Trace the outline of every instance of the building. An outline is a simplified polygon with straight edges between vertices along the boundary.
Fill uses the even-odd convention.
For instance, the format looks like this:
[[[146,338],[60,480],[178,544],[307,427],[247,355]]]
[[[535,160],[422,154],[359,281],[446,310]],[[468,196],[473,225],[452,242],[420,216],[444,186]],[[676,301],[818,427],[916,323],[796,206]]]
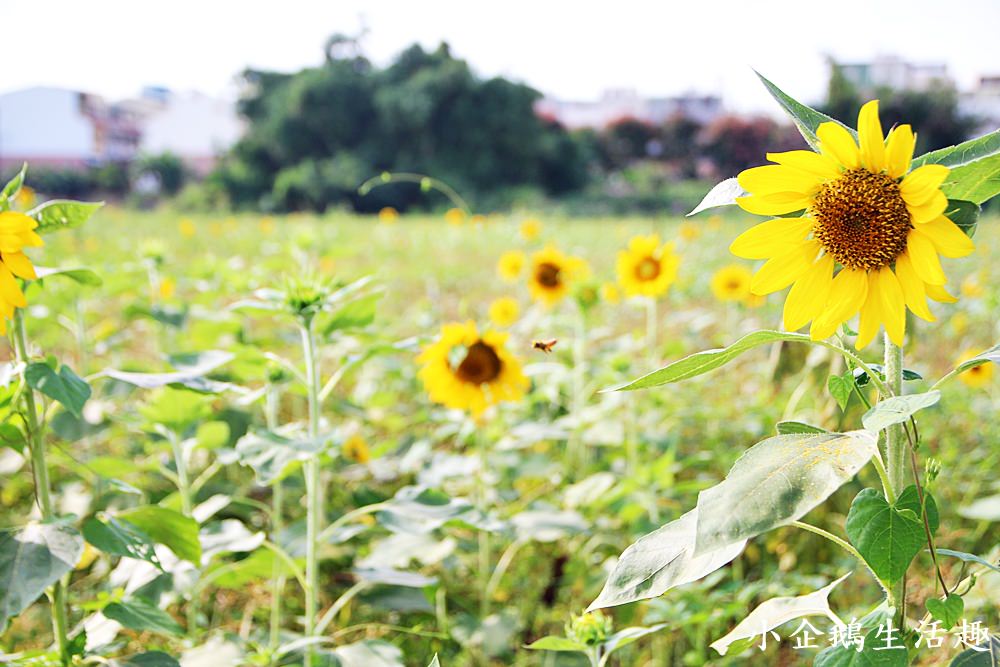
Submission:
[[[661,124],[670,117],[681,115],[706,125],[723,113],[721,98],[717,96],[692,94],[673,97],[647,98],[640,96],[636,91],[628,89],[614,89],[605,91],[597,101],[569,101],[550,98],[543,98],[536,103],[536,112],[545,117],[552,118],[569,128],[602,128],[622,118],[632,118],[654,124]]]
[[[977,86],[970,91],[959,94],[959,108],[962,113],[975,119],[978,124],[974,136],[1000,130],[1000,75],[981,76]]]
[[[946,65],[940,63],[922,64],[907,62],[895,55],[879,55],[869,62],[859,63],[835,63],[844,77],[849,82],[864,96],[872,96],[881,88],[890,88],[896,90],[925,91],[937,86],[955,87],[954,81],[949,74]]]
[[[210,170],[218,157],[238,140],[245,128],[233,104],[196,93],[177,94],[163,88],[146,88],[139,97],[111,103],[98,96],[77,91],[48,87],[34,87],[0,94],[0,170],[18,166],[24,162],[37,166],[56,168],[81,168],[113,162],[129,162],[141,154],[173,153],[195,172],[203,174]]]

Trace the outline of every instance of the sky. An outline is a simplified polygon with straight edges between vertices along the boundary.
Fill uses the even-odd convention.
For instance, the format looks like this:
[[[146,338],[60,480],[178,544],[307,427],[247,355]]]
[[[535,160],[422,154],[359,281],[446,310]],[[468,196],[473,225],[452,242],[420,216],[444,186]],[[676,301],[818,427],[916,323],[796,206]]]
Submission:
[[[482,76],[503,75],[529,84],[550,96],[578,100],[594,99],[607,88],[627,88],[652,97],[691,92],[721,94],[730,110],[767,112],[775,107],[752,73],[755,68],[799,100],[816,101],[822,98],[827,76],[826,56],[843,61],[865,61],[878,54],[895,54],[913,62],[945,62],[960,88],[972,87],[980,74],[1000,74],[1000,51],[990,37],[976,39],[977,30],[960,28],[960,17],[968,17],[972,26],[1000,26],[1000,3],[996,0],[954,0],[946,5],[937,0],[841,0],[821,3],[804,0],[732,0],[575,2],[552,0],[490,2],[429,0],[170,0],[0,0],[2,73],[0,92],[36,85],[62,86],[117,98],[135,95],[146,84],[234,97],[236,75],[247,66],[288,72],[322,62],[324,39],[334,32],[356,34],[365,27],[364,50],[375,63],[385,64],[413,41],[431,49],[444,40]]]

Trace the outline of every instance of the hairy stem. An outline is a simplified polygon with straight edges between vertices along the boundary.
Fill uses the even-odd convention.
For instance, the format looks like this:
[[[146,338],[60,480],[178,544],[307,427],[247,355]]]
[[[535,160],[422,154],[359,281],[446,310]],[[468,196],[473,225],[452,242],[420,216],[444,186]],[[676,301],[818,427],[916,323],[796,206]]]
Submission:
[[[886,436],[886,468],[889,485],[893,496],[898,496],[905,486],[907,444],[901,423],[887,427]],[[887,388],[895,395],[901,395],[902,391],[903,353],[902,348],[892,342],[886,332],[884,340],[884,369]],[[893,596],[898,602],[897,614],[900,628],[904,629],[906,584],[905,576],[894,587]]]
[[[280,641],[280,633],[282,622],[282,614],[283,592],[286,584],[283,564],[275,560],[272,575],[272,605],[270,619],[269,648],[273,652],[278,648]],[[271,539],[277,544],[283,527],[283,486],[282,479],[277,479],[272,486],[271,527]],[[266,389],[265,398],[265,421],[268,429],[273,432],[278,427],[278,393],[275,385],[269,383]]]
[[[313,637],[316,630],[316,617],[318,606],[318,541],[322,511],[320,488],[320,461],[317,453],[306,462],[304,467],[307,509],[306,578],[305,601],[305,637]],[[319,383],[315,339],[311,319],[301,326],[301,335],[306,369],[309,427],[309,436],[313,441],[319,437]],[[314,645],[310,644],[305,653],[305,667],[311,667],[314,663]]]

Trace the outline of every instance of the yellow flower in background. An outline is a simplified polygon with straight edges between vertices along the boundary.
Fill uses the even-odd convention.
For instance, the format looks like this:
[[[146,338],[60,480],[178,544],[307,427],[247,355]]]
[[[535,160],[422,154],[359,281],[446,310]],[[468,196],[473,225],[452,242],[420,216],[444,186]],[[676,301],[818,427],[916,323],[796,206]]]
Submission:
[[[454,409],[466,410],[477,418],[488,407],[504,401],[515,401],[523,397],[529,386],[529,381],[523,373],[519,361],[507,351],[505,345],[508,334],[486,330],[481,336],[474,322],[463,323],[451,323],[443,326],[439,338],[423,350],[416,360],[422,365],[418,374],[433,401]]]
[[[617,304],[621,301],[621,296],[617,286],[614,283],[606,282],[601,285],[600,292],[601,299],[610,304]]]
[[[707,225],[711,231],[717,231],[721,229],[723,224],[723,219],[721,215],[716,214],[710,216],[707,221]]]
[[[710,286],[715,297],[722,302],[745,301],[751,296],[750,286],[752,274],[744,265],[732,264],[721,268],[713,275]]]
[[[747,307],[753,309],[761,307],[766,303],[768,297],[761,295],[756,295],[751,292],[747,294],[744,302]]]
[[[487,223],[487,216],[480,214],[475,214],[470,217],[470,224],[476,225],[483,224]]]
[[[34,189],[26,185],[22,185],[19,190],[16,197],[15,202],[20,209],[30,209],[34,203],[36,198],[36,194]]]
[[[534,300],[539,301],[549,306],[553,305],[561,300],[567,295],[571,282],[586,275],[588,271],[586,262],[580,258],[563,254],[552,245],[548,245],[542,250],[533,254],[528,281],[529,292]]]
[[[962,311],[958,311],[952,315],[949,321],[949,324],[953,332],[957,336],[961,336],[968,330],[969,322],[969,318],[968,314]]]
[[[238,230],[238,223],[235,217],[230,216],[225,219],[224,224],[224,228],[226,232],[234,232]]]
[[[186,238],[191,238],[195,236],[197,229],[195,224],[190,218],[182,218],[179,223],[178,227],[181,235]]]
[[[753,278],[751,289],[756,294],[768,294],[792,286],[784,304],[784,327],[793,332],[812,320],[810,335],[815,340],[827,338],[860,311],[858,350],[872,341],[881,325],[895,344],[903,344],[907,308],[923,320],[934,321],[926,300],[955,301],[944,287],[946,280],[938,256],[963,257],[975,250],[972,242],[944,213],[948,202],[940,187],[950,171],[942,165],[925,165],[909,171],[916,138],[908,124],[892,128],[887,140],[883,136],[876,100],[866,103],[859,112],[857,144],[848,130],[832,120],[818,126],[821,153],[801,150],[766,155],[773,164],[741,172],[737,182],[751,195],[736,200],[744,210],[758,215],[779,216],[804,210],[802,217],[779,217],[758,225],[740,235],[729,248],[737,257],[768,260]]]
[[[679,228],[679,234],[682,239],[686,241],[693,241],[700,237],[701,233],[701,229],[700,226],[690,221],[684,221]]]
[[[542,224],[537,218],[530,218],[523,221],[520,226],[519,231],[520,237],[526,241],[532,241],[536,239],[540,236],[542,229]]]
[[[159,294],[162,299],[169,299],[173,297],[176,291],[176,283],[171,277],[164,277],[159,284]]]
[[[527,260],[525,254],[520,251],[508,251],[501,255],[498,261],[497,270],[500,277],[507,281],[512,281],[517,280],[525,266]]]
[[[224,234],[224,230],[223,223],[216,221],[209,224],[209,231],[211,235],[216,238],[222,237]]]
[[[465,212],[459,208],[451,208],[444,215],[445,219],[448,224],[457,226],[463,224],[467,217]]]
[[[325,256],[319,259],[319,269],[321,273],[328,275],[334,273],[336,266],[336,262],[333,257]]]
[[[509,327],[517,321],[520,313],[520,309],[517,300],[511,297],[502,297],[495,300],[490,304],[488,312],[489,318],[496,326],[504,328]]]
[[[959,378],[963,383],[972,388],[982,388],[988,385],[992,381],[994,373],[993,362],[987,362],[971,368],[959,374]],[[967,350],[956,360],[956,366],[976,356],[981,353],[971,350]]]
[[[977,298],[983,296],[984,290],[977,276],[973,275],[969,275],[962,282],[960,290],[963,297],[970,298]]]
[[[385,207],[380,210],[378,214],[378,219],[380,223],[391,224],[397,222],[399,218],[399,214],[397,210],[391,206],[389,207]]]
[[[369,447],[366,441],[358,434],[352,434],[344,443],[342,447],[342,453],[345,459],[359,463],[368,463],[371,459],[371,455]]]
[[[0,335],[6,334],[6,320],[14,317],[15,308],[23,308],[27,306],[27,301],[15,277],[29,280],[38,277],[31,262],[23,252],[24,247],[42,247],[44,243],[40,236],[33,231],[38,225],[34,219],[22,213],[11,211],[0,212]]]
[[[659,235],[653,234],[648,236],[635,236],[630,241],[627,250],[619,251],[617,259],[617,271],[618,281],[627,296],[643,296],[656,297],[666,292],[676,279],[680,260],[679,256],[674,251],[674,243],[661,244]]]
[[[276,228],[276,224],[274,218],[269,216],[261,219],[259,223],[259,227],[262,234],[268,235],[272,234]]]

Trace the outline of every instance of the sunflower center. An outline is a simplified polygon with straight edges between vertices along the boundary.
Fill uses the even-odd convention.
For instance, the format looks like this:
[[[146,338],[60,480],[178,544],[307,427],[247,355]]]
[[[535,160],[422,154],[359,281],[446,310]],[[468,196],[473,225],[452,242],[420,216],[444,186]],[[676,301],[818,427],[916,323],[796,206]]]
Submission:
[[[661,274],[661,266],[659,261],[652,257],[645,257],[635,266],[635,274],[637,279],[641,281],[649,281],[654,280]]]
[[[741,283],[735,279],[730,279],[726,284],[726,286],[729,290],[734,291],[738,290],[741,286]]]
[[[539,284],[547,288],[553,288],[558,287],[561,283],[560,275],[561,271],[560,267],[552,263],[544,262],[538,265],[536,269],[536,279]]]
[[[497,378],[501,372],[502,362],[493,347],[480,340],[468,347],[466,354],[455,371],[456,377],[465,382],[478,385],[490,382]]]
[[[912,226],[909,213],[900,192],[899,184],[886,174],[876,174],[864,169],[853,169],[845,172],[837,179],[822,185],[809,211],[814,219],[813,234],[840,265],[853,269],[872,270],[890,265],[906,248],[908,234]]]

